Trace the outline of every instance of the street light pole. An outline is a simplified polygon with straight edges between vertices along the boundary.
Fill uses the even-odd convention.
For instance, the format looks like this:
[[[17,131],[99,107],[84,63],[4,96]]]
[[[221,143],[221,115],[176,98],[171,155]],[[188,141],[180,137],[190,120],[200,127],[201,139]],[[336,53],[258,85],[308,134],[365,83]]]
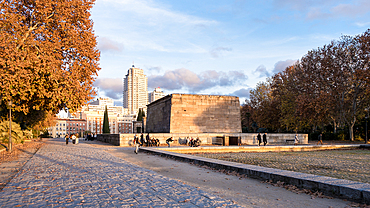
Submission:
[[[369,110],[367,107],[365,110],[367,114],[365,116],[365,143],[366,145],[368,141],[367,132],[368,134],[367,129],[367,120],[369,116]]]
[[[11,116],[11,110],[12,102],[10,99],[9,104],[9,136],[8,151],[11,152],[12,150],[12,145],[11,130],[11,125],[12,121]]]

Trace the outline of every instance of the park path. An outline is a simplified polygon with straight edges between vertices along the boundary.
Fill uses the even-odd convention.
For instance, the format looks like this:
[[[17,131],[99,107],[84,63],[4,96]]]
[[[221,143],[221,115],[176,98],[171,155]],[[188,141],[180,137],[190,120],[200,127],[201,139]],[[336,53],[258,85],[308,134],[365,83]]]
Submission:
[[[230,201],[208,193],[177,180],[171,179],[144,168],[137,166],[122,159],[115,157],[101,149],[92,147],[87,144],[81,143],[77,145],[67,145],[60,139],[51,139],[33,156],[4,188],[0,193],[0,207],[44,207],[48,206],[55,207],[220,207],[224,206],[231,207],[240,207]]]

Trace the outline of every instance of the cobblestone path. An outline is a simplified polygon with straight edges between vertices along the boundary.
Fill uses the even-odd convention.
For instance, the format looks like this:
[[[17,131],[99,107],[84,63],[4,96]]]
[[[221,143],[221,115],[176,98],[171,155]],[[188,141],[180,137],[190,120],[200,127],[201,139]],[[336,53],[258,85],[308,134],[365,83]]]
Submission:
[[[140,167],[113,156],[103,150],[81,143],[77,145],[70,144],[66,145],[60,140],[51,140],[32,157],[0,193],[0,207],[115,207],[220,207],[224,206],[231,207],[240,207],[231,202],[178,181],[165,177],[154,172]]]

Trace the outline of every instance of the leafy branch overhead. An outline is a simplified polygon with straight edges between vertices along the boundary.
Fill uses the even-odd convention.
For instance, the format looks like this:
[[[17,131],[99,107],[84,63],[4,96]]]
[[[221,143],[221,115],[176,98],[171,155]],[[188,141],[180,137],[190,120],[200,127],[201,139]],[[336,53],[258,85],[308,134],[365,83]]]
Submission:
[[[94,93],[93,82],[100,68],[98,64],[100,53],[96,47],[97,43],[93,30],[93,23],[90,17],[90,10],[94,4],[94,0],[48,1],[43,0],[23,1],[8,0],[10,1],[0,1],[0,96],[4,103],[12,99],[12,110],[25,115],[29,114],[33,111],[44,111],[56,113],[60,110],[67,108],[74,111],[89,100]]]

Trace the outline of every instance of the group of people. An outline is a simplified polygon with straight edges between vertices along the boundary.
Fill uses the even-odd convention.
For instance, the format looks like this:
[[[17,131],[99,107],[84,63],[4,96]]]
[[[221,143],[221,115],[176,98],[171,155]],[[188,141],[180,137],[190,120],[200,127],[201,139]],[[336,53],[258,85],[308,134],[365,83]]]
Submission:
[[[94,134],[92,134],[88,133],[85,138],[85,140],[90,141],[92,141],[96,139],[96,134],[94,137]]]
[[[159,146],[159,139],[151,138],[150,139],[149,132],[144,139],[144,134],[141,134],[140,139],[136,134],[134,137],[135,153],[137,154],[139,147],[144,145],[145,144],[150,147],[151,146]],[[196,147],[200,146],[201,141],[198,136],[196,139],[187,137],[185,140],[185,145],[189,145],[191,147]],[[262,136],[261,133],[258,133],[257,138],[258,146],[259,146],[263,143],[264,147],[268,143],[267,138],[267,133],[264,133]],[[166,139],[166,143],[170,148],[172,142],[174,141],[173,137],[169,137],[171,138]],[[299,141],[298,134],[296,134],[294,138],[294,145],[298,145]],[[316,144],[323,144],[322,139],[322,134],[320,134],[318,138],[318,143]],[[68,145],[68,141],[66,141],[67,143]]]
[[[260,146],[263,141],[264,146],[266,146],[267,142],[267,133],[264,133],[261,139],[261,135],[262,134],[258,133],[257,138],[258,146]]]
[[[196,147],[200,146],[201,142],[201,141],[198,136],[196,139],[187,137],[186,140],[186,145],[189,145],[191,147]]]
[[[66,145],[68,145],[70,138],[73,144],[77,144],[79,143],[79,139],[78,134],[74,134],[68,135],[68,133],[65,137]]]
[[[152,146],[159,146],[160,144],[160,143],[159,139],[153,138],[150,137],[149,132],[144,138],[144,134],[142,132],[139,139],[136,133],[133,140],[134,147],[135,145],[135,151],[133,151],[137,154],[139,150],[139,147],[145,145],[149,147]]]

